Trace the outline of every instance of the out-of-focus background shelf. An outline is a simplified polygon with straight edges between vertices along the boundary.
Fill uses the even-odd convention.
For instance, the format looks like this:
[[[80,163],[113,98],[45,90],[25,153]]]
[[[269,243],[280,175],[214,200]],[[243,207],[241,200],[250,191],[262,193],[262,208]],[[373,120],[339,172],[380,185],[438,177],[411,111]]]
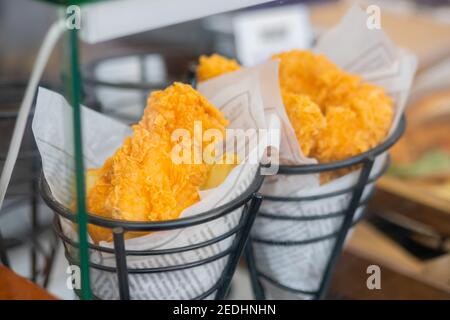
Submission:
[[[445,19],[445,14],[439,17],[437,11],[424,6],[419,11],[414,5],[414,1],[360,1],[364,5],[378,5],[382,7],[381,20],[383,30],[386,32],[397,45],[407,48],[416,54],[419,59],[419,69],[424,68],[450,53],[450,24],[444,23]],[[341,16],[354,4],[354,1],[333,1],[330,3],[326,3],[311,7],[311,20],[313,25],[317,28],[326,29],[336,24]]]

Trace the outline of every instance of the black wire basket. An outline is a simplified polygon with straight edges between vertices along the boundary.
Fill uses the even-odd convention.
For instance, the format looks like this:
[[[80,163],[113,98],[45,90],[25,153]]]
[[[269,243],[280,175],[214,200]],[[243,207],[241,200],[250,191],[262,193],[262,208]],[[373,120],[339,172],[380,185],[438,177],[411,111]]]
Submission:
[[[31,124],[28,123],[25,130],[25,137],[23,140],[21,149],[17,159],[17,168],[10,183],[11,189],[8,194],[9,198],[14,198],[9,205],[3,207],[2,214],[18,205],[23,204],[23,198],[33,198],[35,193],[40,170],[39,165],[39,156],[31,131]],[[2,91],[2,96],[0,100],[0,134],[6,136],[0,142],[0,168],[2,168],[6,159],[8,148],[10,143],[9,139],[12,133],[18,114],[18,110],[23,93],[27,85],[22,82],[4,82],[0,81],[0,88]],[[33,210],[36,210],[36,204],[32,202]],[[28,118],[32,118],[33,114],[32,110]]]
[[[289,176],[296,175],[304,176],[339,170],[360,168],[359,175],[351,185],[331,192],[292,197],[267,195],[262,190],[263,198],[263,203],[253,228],[257,229],[261,221],[273,227],[277,223],[282,223],[296,229],[307,228],[312,224],[327,224],[334,218],[339,228],[311,237],[306,237],[300,240],[289,240],[262,236],[253,230],[245,253],[255,298],[259,300],[268,298],[267,287],[274,292],[277,298],[281,297],[286,298],[320,299],[324,298],[334,269],[343,247],[347,236],[352,227],[363,218],[365,208],[374,190],[374,182],[384,174],[389,164],[389,156],[385,153],[403,134],[405,127],[405,120],[403,116],[396,129],[384,143],[366,152],[346,160],[330,163],[296,166],[280,166],[277,175]],[[322,265],[312,265],[308,267],[318,279],[309,289],[294,287],[293,281],[282,282],[270,265],[270,259],[285,259],[283,269],[295,273],[298,266],[289,264],[292,255],[300,255],[305,252],[307,248],[325,256]],[[264,204],[302,205],[316,201],[324,202],[334,197],[348,197],[348,201],[343,210],[331,211],[320,214],[295,214],[299,212],[265,212]],[[377,164],[378,170],[374,169],[375,160],[382,162]],[[286,230],[279,230],[279,235],[283,235]],[[307,279],[310,275],[298,275]],[[326,254],[319,253],[324,247]]]
[[[129,49],[125,53],[112,55],[94,60],[86,64],[83,68],[83,88],[85,103],[94,109],[131,124],[139,120],[146,105],[148,96],[152,91],[164,89],[172,83],[185,77],[185,71],[196,57],[190,50],[180,50],[176,52],[163,47],[148,51]]]
[[[31,241],[33,245],[30,248],[30,279],[44,287],[48,285],[57,247],[56,238],[51,234],[50,245],[41,244],[46,240],[41,237],[47,230],[51,230],[51,213],[42,208],[38,193],[39,185],[39,174],[41,170],[39,154],[31,131],[31,121],[28,121],[7,194],[0,213],[0,226],[10,227],[9,234],[5,232],[3,237],[0,233],[0,260],[8,267],[9,261],[5,250],[19,246]],[[19,107],[26,88],[26,81],[2,80],[0,84],[0,90],[2,94],[0,98],[0,134],[3,138],[0,142],[0,171],[2,170],[7,157],[10,140],[19,111]],[[13,224],[13,220],[25,220],[30,223]],[[34,109],[31,109],[28,119],[33,117]]]
[[[243,251],[262,199],[261,195],[257,193],[264,179],[258,171],[246,190],[228,203],[199,214],[174,220],[158,222],[132,222],[105,218],[92,214],[88,214],[88,224],[108,228],[113,234],[113,245],[108,246],[101,242],[99,244],[89,243],[91,282],[95,299],[114,299],[119,298],[123,300],[138,298],[143,299],[190,299],[194,300],[205,299],[225,299],[231,280]],[[172,232],[180,234],[189,229],[199,227],[204,234],[200,241],[194,241],[180,247],[162,248],[155,247],[151,249],[133,250],[126,248],[125,237],[128,232]],[[77,250],[80,244],[66,233],[63,224],[76,225],[76,215],[54,198],[44,176],[42,174],[40,186],[42,198],[54,212],[54,228],[64,245],[66,257],[70,265],[79,265]],[[191,296],[176,295],[171,297],[158,296],[159,292],[146,292],[144,296],[132,293],[142,289],[142,283],[150,281],[157,287],[162,288],[160,292],[170,290],[172,283],[177,288],[190,286]],[[227,231],[219,235],[208,234],[207,224],[222,223],[227,224]],[[133,259],[159,259],[170,263],[159,265],[133,263]],[[95,281],[104,281],[105,277],[115,283],[113,287],[96,289]],[[195,286],[188,282],[200,274],[193,271],[206,266],[204,275],[208,281],[196,278]],[[95,261],[94,256],[99,254],[110,258],[115,264],[110,265],[101,261]],[[103,290],[117,292],[116,298],[100,294]],[[199,289],[209,282],[213,282],[211,286]],[[195,259],[186,259],[190,255],[194,255]],[[208,277],[208,272],[216,274]],[[95,274],[99,275],[96,279],[92,279]]]

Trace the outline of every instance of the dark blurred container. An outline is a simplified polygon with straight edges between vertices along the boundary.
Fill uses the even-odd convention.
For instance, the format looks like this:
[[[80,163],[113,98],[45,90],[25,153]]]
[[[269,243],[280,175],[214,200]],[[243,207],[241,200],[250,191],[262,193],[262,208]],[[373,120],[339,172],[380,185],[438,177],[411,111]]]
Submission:
[[[148,96],[152,91],[164,89],[175,81],[186,82],[188,71],[197,58],[196,53],[188,50],[174,50],[159,48],[150,50],[141,50],[131,49],[126,53],[106,57],[94,60],[83,67],[83,86],[85,94],[85,105],[127,123],[134,123],[140,119],[146,106]]]

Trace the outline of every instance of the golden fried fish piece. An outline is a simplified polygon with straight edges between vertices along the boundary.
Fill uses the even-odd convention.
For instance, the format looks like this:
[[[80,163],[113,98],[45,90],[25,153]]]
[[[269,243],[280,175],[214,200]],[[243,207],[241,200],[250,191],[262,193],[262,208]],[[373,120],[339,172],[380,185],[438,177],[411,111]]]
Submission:
[[[340,160],[357,155],[378,145],[385,137],[388,132],[394,115],[392,99],[384,92],[383,88],[363,82],[360,77],[345,72],[323,55],[317,55],[309,51],[297,50],[291,50],[273,56],[272,59],[280,60],[279,75],[279,81],[284,105],[302,151],[306,156],[315,158],[321,163]],[[202,81],[239,68],[235,61],[216,55],[201,58],[197,72],[198,79]]]
[[[235,60],[226,58],[222,56],[217,54],[212,54],[214,55],[208,56],[202,55],[199,60],[199,64],[197,68],[197,79],[200,81],[204,81],[226,73],[235,71],[240,69],[240,65]]]
[[[101,168],[91,172],[95,181],[87,193],[87,207],[90,212],[106,217],[130,221],[159,221],[177,219],[182,211],[199,200],[198,191],[205,183],[213,165],[204,163],[201,157],[199,163],[194,163],[194,154],[200,151],[192,149],[192,163],[177,163],[173,161],[171,153],[175,145],[181,142],[172,140],[172,133],[177,129],[185,130],[195,139],[205,147],[207,143],[200,137],[194,137],[194,125],[196,120],[201,123],[203,130],[216,129],[223,133],[228,122],[220,111],[212,105],[194,89],[187,84],[176,83],[166,89],[152,93],[148,100],[144,115],[140,122],[133,126],[133,134],[125,140],[122,146],[105,163]],[[104,240],[111,240],[111,236],[108,230],[89,225],[90,236],[97,242]]]
[[[313,102],[308,96],[301,94],[291,93],[287,91],[281,91],[286,112],[295,132],[297,139],[300,144],[302,151],[304,155],[310,157],[312,152],[316,147],[319,135],[321,131],[326,125],[326,120],[321,111],[318,105]]]
[[[359,77],[345,72],[322,55],[316,55],[308,51],[293,50],[275,55],[273,59],[280,59],[280,69],[279,78],[282,91],[286,92],[306,95],[319,106],[326,120],[326,125],[319,121],[319,134],[315,136],[317,147],[310,150],[309,156],[315,158],[320,162],[326,162],[342,160],[373,148],[383,140],[387,133],[393,117],[392,100],[387,96],[382,88],[371,84],[364,83]],[[294,127],[301,126],[300,115],[289,117]],[[305,140],[298,140],[303,149],[307,149],[312,143],[307,136]]]

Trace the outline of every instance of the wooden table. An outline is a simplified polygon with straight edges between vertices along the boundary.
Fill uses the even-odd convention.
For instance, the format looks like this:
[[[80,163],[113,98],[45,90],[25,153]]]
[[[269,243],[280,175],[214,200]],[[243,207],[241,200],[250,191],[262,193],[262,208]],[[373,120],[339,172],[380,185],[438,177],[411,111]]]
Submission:
[[[43,289],[27,279],[15,273],[8,268],[0,264],[0,300],[56,300],[56,298]]]
[[[347,244],[335,270],[328,298],[345,299],[381,299],[385,300],[402,299],[410,300],[425,299],[450,300],[450,255],[446,255],[426,261],[421,261],[409,253],[394,241],[387,237],[367,222],[361,222],[355,229],[350,240]],[[366,268],[371,265],[376,265],[380,267],[381,289],[368,290],[367,281],[369,275]]]

